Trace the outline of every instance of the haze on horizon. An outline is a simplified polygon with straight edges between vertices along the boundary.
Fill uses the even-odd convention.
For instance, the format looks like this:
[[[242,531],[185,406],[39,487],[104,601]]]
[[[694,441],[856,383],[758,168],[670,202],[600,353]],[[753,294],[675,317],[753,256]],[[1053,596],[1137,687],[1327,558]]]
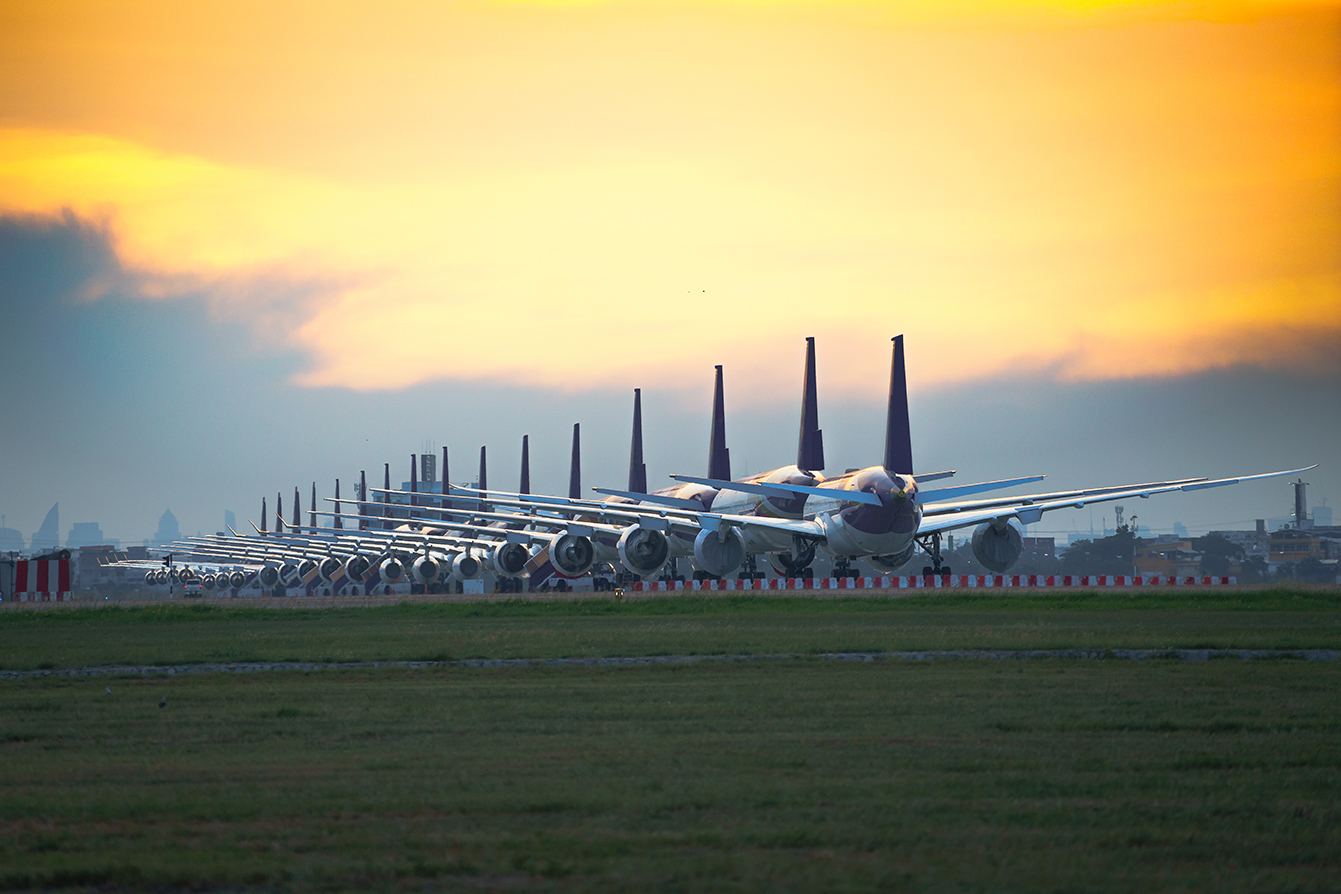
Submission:
[[[224,508],[255,517],[260,496],[379,472],[432,442],[453,448],[453,479],[471,477],[479,443],[491,445],[491,481],[511,486],[521,433],[530,433],[537,488],[563,488],[570,424],[583,421],[586,483],[623,484],[631,388],[644,388],[652,476],[701,467],[712,364],[726,364],[730,441],[739,474],[792,461],[802,338],[816,335],[829,470],[868,463],[877,452],[891,334],[907,333],[918,449],[974,479],[1047,472],[1059,486],[1273,470],[1316,462],[1314,500],[1341,494],[1337,457],[1341,371],[1341,3],[966,3],[506,2],[355,4],[9,3],[0,8],[0,305],[7,343],[0,362],[12,412],[0,435],[0,512],[27,537],[59,499],[64,537],[72,521],[99,520],[107,535],[138,542],[170,506],[186,531],[219,529]],[[1223,525],[1289,514],[1283,485],[1144,503],[1142,522]]]

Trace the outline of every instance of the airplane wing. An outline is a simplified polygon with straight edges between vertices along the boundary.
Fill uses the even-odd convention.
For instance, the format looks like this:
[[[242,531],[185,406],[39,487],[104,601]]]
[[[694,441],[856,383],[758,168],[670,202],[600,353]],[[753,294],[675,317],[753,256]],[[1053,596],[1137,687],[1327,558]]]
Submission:
[[[1088,504],[1132,498],[1147,498],[1152,495],[1177,491],[1188,492],[1236,484],[1247,481],[1297,474],[1314,469],[1315,465],[1299,469],[1221,479],[1185,479],[1176,481],[1083,491],[1064,492],[1015,498],[1013,506],[1002,500],[989,501],[989,505],[961,505],[953,509],[940,507],[943,511],[935,512],[931,506],[925,512],[917,533],[926,534],[979,524],[983,522],[1016,518],[1023,524],[1034,524],[1047,512],[1060,509],[1081,508]]]

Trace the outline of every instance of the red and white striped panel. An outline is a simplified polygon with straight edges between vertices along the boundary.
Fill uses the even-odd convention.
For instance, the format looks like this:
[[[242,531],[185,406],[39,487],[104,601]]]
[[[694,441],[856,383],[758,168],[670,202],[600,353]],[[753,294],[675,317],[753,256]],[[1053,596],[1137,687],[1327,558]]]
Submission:
[[[1231,585],[1237,582],[1232,577],[1160,576],[987,575],[923,576],[802,579],[720,580],[673,582],[651,581],[635,582],[631,589],[635,592],[700,591],[828,590],[901,589],[1024,588],[1196,585]]]
[[[13,599],[18,602],[63,601],[69,599],[71,587],[70,561],[66,559],[58,560],[26,560],[16,562]]]

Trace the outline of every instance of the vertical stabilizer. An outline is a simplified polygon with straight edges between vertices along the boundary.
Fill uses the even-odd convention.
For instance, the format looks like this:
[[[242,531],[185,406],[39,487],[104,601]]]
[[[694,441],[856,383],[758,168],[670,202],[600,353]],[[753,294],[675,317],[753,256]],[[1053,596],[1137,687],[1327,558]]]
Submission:
[[[888,400],[886,433],[883,465],[888,472],[903,474],[913,474],[913,468],[909,414],[903,342],[903,335],[893,337],[893,353]]]
[[[409,489],[411,493],[409,500],[412,507],[418,505],[418,499],[416,495],[418,488],[418,478],[417,474],[418,458],[416,454],[410,454],[410,485]]]
[[[450,480],[448,464],[448,448],[444,445],[443,454],[442,467],[440,477],[442,483],[441,492],[444,498],[442,502],[443,508],[449,510],[453,508],[452,500],[446,498],[450,492]],[[443,518],[445,519],[449,517],[444,513]]]
[[[568,494],[569,499],[581,499],[580,424],[574,423],[573,430],[570,469],[570,478]]]
[[[521,461],[519,493],[524,494],[530,494],[529,441],[529,435],[524,435],[522,443]]]
[[[267,534],[267,509],[266,498],[262,498],[262,505],[260,527],[260,532],[263,536]]]
[[[275,531],[277,535],[284,533],[284,527],[282,515],[283,514],[282,503],[282,494],[277,493]]]
[[[643,457],[643,447],[641,401],[640,389],[634,389],[634,403],[630,460],[628,482],[628,491],[635,493],[647,493],[647,486],[646,469]]]
[[[364,518],[366,515],[367,488],[366,483],[366,470],[361,470],[359,491],[357,495],[359,497],[358,512],[360,517],[359,524],[359,530],[367,530],[368,526]]]
[[[797,461],[797,465],[800,469],[810,471],[821,471],[825,465],[823,448],[822,431],[818,426],[818,407],[815,359],[815,338],[806,337],[807,344],[804,374]]]
[[[389,493],[383,493],[383,501],[382,516],[384,520],[382,526],[384,530],[390,530],[392,526],[389,520],[391,516],[391,512],[389,503],[390,499]],[[384,463],[384,491],[390,491],[390,484],[389,463]]]
[[[301,505],[299,488],[295,486],[293,507],[290,528],[295,533],[301,533]]]
[[[335,479],[334,498],[334,506],[335,516],[333,526],[336,529],[343,529],[343,521],[340,517],[341,510],[340,495],[340,483],[339,479]]]
[[[708,468],[708,478],[726,481],[731,480],[729,451],[726,445],[726,435],[724,405],[723,366],[715,365],[715,382]]]
[[[311,500],[309,504],[309,531],[315,532],[317,525],[317,516],[316,518],[317,509],[316,482],[312,483]]]
[[[487,491],[487,476],[486,447],[482,446],[480,450],[479,470],[478,479],[478,487],[481,492]],[[489,511],[489,506],[483,498],[484,494],[482,493],[478,505],[478,511],[483,512]]]

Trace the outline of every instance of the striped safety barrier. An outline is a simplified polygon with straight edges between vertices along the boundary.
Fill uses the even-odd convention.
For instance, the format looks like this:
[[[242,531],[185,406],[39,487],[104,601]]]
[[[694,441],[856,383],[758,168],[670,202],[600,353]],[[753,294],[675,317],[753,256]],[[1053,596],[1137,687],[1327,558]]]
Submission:
[[[52,560],[25,560],[16,562],[12,600],[18,602],[56,602],[69,600],[71,593],[71,576],[70,561],[66,559],[54,559]]]
[[[635,582],[630,589],[635,592],[710,591],[858,590],[996,588],[1099,587],[1120,586],[1184,586],[1231,585],[1236,583],[1235,577],[1183,576],[1107,576],[1051,575],[967,575],[838,578],[772,579],[753,580],[745,579]]]

